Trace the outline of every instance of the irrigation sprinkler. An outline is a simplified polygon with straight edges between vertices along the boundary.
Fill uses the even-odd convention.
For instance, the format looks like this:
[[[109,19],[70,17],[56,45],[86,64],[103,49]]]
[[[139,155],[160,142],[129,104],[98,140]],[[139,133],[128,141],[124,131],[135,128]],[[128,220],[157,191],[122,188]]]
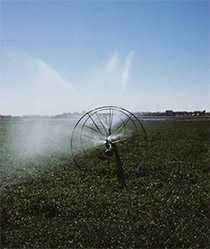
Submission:
[[[133,168],[137,168],[142,164],[147,146],[147,135],[142,123],[136,115],[126,109],[115,106],[105,106],[93,109],[84,114],[77,122],[74,127],[71,138],[71,150],[74,163],[81,169],[85,169],[98,166],[103,168],[107,166],[108,169],[114,166],[119,183],[122,187],[126,187],[127,181],[126,172],[131,172]]]

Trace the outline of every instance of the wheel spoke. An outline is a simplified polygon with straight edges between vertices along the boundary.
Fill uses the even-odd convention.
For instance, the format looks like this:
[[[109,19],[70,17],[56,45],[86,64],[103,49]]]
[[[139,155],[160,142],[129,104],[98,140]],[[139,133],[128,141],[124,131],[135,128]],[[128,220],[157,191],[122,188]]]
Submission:
[[[98,131],[103,137],[104,135],[94,120],[90,114],[88,112],[88,115],[92,121],[94,125]]]
[[[116,130],[116,132],[119,132],[122,128],[122,127],[126,128],[126,126],[131,119],[131,114],[124,123],[124,121],[121,122],[119,126]]]
[[[99,116],[97,112],[96,114],[97,118],[102,127],[105,132],[106,136],[108,136],[108,132],[105,126]]]
[[[104,124],[106,124],[106,129],[109,135],[110,135],[109,132],[109,124],[110,126],[109,119],[109,114],[108,113],[104,113],[103,116]]]
[[[109,110],[109,135],[111,135],[112,131],[113,115],[113,112],[111,108]]]
[[[84,128],[87,128],[95,133],[99,134],[98,133],[98,130],[97,130],[94,128],[90,126],[85,125]]]
[[[126,130],[126,125],[123,119],[120,118],[120,125],[117,129],[116,131],[115,129],[115,133],[121,126],[125,129],[123,130]]]
[[[96,139],[92,136],[90,136],[86,134],[83,135],[83,136],[89,139],[93,140]]]

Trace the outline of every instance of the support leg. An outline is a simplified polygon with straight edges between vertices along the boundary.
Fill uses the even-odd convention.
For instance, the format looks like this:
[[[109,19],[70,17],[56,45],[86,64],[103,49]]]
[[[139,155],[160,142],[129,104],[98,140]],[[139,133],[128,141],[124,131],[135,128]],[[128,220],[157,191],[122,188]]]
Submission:
[[[126,186],[126,179],[123,168],[122,162],[120,158],[116,144],[112,144],[113,151],[115,155],[116,165],[116,171],[118,179],[119,182],[122,187],[125,188]]]

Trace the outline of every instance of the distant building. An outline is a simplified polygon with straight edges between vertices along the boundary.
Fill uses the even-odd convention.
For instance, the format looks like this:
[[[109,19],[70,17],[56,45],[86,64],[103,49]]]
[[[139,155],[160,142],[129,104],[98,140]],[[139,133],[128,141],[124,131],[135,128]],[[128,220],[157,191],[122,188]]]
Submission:
[[[167,110],[165,112],[167,117],[168,116],[174,116],[175,112],[174,114],[173,110]]]
[[[188,116],[191,114],[189,112],[185,111],[179,111],[175,112],[175,115],[178,116]]]
[[[204,110],[202,111],[194,111],[192,114],[192,116],[205,116],[206,115],[206,111]]]
[[[8,119],[12,117],[11,115],[1,115],[0,113],[0,119]]]

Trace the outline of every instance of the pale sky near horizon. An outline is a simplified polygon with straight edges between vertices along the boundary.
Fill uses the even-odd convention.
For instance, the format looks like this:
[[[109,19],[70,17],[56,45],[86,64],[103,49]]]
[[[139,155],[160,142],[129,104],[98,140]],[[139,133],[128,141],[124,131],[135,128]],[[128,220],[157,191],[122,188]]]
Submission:
[[[74,111],[81,111],[103,105],[115,105],[127,108],[134,111],[163,111],[167,109],[180,110],[210,110],[210,1],[206,0],[139,1],[106,1],[28,0],[23,1],[15,0],[0,0],[0,114],[11,114],[15,115],[32,114],[53,114]]]

